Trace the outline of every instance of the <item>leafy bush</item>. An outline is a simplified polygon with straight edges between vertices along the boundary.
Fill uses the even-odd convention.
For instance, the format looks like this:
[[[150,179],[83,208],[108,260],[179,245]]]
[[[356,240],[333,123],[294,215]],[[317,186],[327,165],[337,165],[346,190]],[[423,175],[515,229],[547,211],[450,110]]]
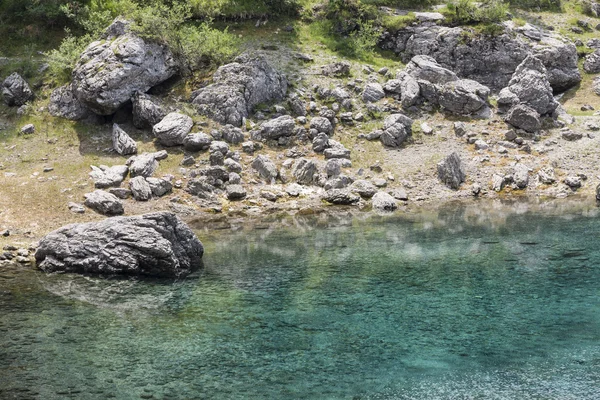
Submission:
[[[88,44],[92,41],[91,35],[85,35],[80,37],[76,37],[68,34],[66,38],[63,40],[58,49],[54,49],[47,53],[46,54],[49,67],[47,71],[56,84],[62,84],[69,81],[73,70],[80,55]]]
[[[472,0],[459,0],[449,2],[447,5],[446,18],[453,24],[458,25],[481,24],[479,23],[490,24],[498,23],[507,19],[508,6],[501,0],[485,0],[480,5],[476,5]]]
[[[382,24],[384,28],[392,32],[396,32],[402,29],[407,27],[417,20],[415,14],[411,12],[406,15],[392,16],[387,16],[383,17]]]
[[[512,7],[534,10],[562,11],[562,4],[561,0],[506,0]]]
[[[210,23],[205,22],[198,27],[190,26],[186,26],[179,30],[179,51],[187,69],[194,70],[208,65],[215,66],[229,62],[237,54],[239,42],[236,36],[229,33],[227,29],[220,31],[211,27]]]

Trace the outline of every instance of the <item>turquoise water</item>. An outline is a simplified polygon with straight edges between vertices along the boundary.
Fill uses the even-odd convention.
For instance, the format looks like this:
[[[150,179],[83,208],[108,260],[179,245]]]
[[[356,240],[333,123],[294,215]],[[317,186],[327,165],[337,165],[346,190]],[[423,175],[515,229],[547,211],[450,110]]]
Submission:
[[[47,275],[23,269],[0,269],[0,399],[142,399],[600,399],[600,216],[572,214],[560,217],[530,213],[495,216],[491,213],[467,214],[464,209],[448,209],[431,218],[424,216],[374,218],[364,221],[301,221],[287,228],[209,234],[198,232],[207,247],[204,271],[179,282],[126,279],[105,279],[72,275]]]

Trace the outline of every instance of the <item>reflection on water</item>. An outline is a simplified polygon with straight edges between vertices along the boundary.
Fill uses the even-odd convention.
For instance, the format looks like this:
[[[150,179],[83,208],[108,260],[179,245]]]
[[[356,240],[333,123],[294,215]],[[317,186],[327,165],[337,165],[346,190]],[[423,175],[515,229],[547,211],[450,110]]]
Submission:
[[[523,211],[515,213],[465,208],[445,208],[430,214],[360,220],[297,220],[290,228],[235,232],[199,233],[206,246],[205,269],[197,275],[181,281],[89,278],[75,275],[45,275],[32,271],[0,270],[0,398],[77,399],[131,398],[182,399],[260,398],[359,399],[600,399],[600,271],[599,218],[592,212],[547,216]]]

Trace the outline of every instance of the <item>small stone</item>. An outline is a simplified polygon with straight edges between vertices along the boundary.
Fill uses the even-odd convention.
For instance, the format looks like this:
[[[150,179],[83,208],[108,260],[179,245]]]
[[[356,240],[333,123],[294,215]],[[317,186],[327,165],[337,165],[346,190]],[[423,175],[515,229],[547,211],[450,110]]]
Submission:
[[[85,213],[85,209],[83,205],[77,203],[71,202],[69,202],[68,205],[69,210],[74,213],[82,214]]]
[[[487,150],[489,147],[489,145],[484,141],[480,139],[477,139],[474,144],[476,150]]]
[[[425,135],[429,135],[433,134],[434,131],[432,127],[428,124],[424,122],[424,123],[421,124],[421,130]]]
[[[387,186],[387,182],[385,179],[381,178],[377,178],[373,180],[374,187],[375,186],[379,188],[383,188]]]
[[[28,125],[24,125],[21,129],[21,133],[24,134],[31,134],[35,133],[35,126],[32,124],[26,124]]]
[[[586,104],[580,107],[581,111],[585,111],[583,112],[590,111],[594,111],[595,109],[594,107],[588,104]]]
[[[517,137],[517,135],[515,131],[511,129],[506,131],[504,136],[507,141],[514,141]]]
[[[52,167],[44,167],[43,170],[44,173],[50,172],[54,170],[54,168]]]
[[[581,187],[582,185],[581,178],[578,176],[567,176],[564,181],[564,183],[572,189],[575,190]]]
[[[226,191],[227,196],[228,200],[232,201],[236,200],[240,200],[245,198],[247,194],[245,189],[244,189],[242,185],[236,184],[231,184],[227,186]]]
[[[455,134],[457,137],[461,137],[465,135],[467,131],[467,127],[465,123],[463,122],[455,122],[454,125],[454,130]]]
[[[579,132],[575,132],[569,129],[562,131],[562,137],[564,140],[571,141],[576,141],[582,139],[583,135],[583,134]]]

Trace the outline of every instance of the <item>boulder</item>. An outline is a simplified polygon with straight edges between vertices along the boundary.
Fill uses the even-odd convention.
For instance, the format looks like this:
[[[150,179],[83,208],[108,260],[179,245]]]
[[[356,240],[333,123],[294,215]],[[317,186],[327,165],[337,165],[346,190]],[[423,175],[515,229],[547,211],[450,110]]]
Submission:
[[[368,199],[372,198],[377,192],[377,188],[370,182],[366,180],[357,180],[352,183],[351,187],[351,191],[359,195],[363,198]]]
[[[334,140],[329,139],[329,147],[325,149],[323,153],[326,160],[333,159],[350,159],[351,151],[344,146],[340,143]]]
[[[223,140],[231,144],[237,144],[241,143],[245,140],[244,135],[241,129],[232,125],[228,124],[222,128],[221,133]]]
[[[336,158],[332,158],[327,161],[325,167],[325,174],[326,174],[328,178],[340,176],[342,168],[343,167],[343,163],[341,159]]]
[[[166,108],[158,98],[138,91],[134,93],[131,99],[132,105],[133,123],[135,127],[142,129],[152,127],[160,122],[168,113]]]
[[[174,214],[167,212],[158,212],[134,217],[113,217],[100,222],[68,225],[49,234],[41,240],[35,254],[38,268],[46,272],[72,272],[81,273],[141,275],[174,278],[182,278],[202,266],[203,246],[191,229]]]
[[[413,120],[403,114],[393,114],[385,118],[384,123],[383,132],[380,137],[381,142],[386,146],[391,147],[397,147],[401,146],[412,133],[412,128]]]
[[[262,124],[261,129],[261,136],[265,139],[272,140],[276,140],[280,138],[280,137],[291,136],[293,135],[295,126],[296,126],[294,118],[288,115],[285,115],[266,122]]]
[[[258,155],[254,160],[251,165],[258,173],[260,177],[268,183],[273,184],[277,178],[279,174],[277,168],[273,162],[266,156],[262,155]]]
[[[143,176],[139,176],[132,178],[129,182],[129,187],[131,191],[133,198],[137,201],[149,201],[152,197],[152,192],[151,188],[149,184]]]
[[[247,194],[246,191],[242,185],[238,184],[227,185],[226,191],[227,199],[231,201],[240,200],[245,198]]]
[[[383,87],[379,83],[373,82],[367,84],[364,89],[362,94],[362,98],[365,103],[377,102],[383,98],[385,94]]]
[[[321,73],[326,76],[343,77],[350,75],[350,70],[351,66],[349,62],[345,61],[340,62],[335,62],[321,67]]]
[[[595,53],[590,54],[585,57],[585,59],[583,67],[585,72],[589,74],[595,74],[599,72],[600,72],[600,50],[597,50],[593,52]]]
[[[129,101],[136,92],[145,92],[174,75],[178,69],[175,59],[169,49],[164,46],[154,42],[146,41],[129,30],[129,22],[118,19],[107,29],[104,40],[92,42],[81,55],[72,73],[72,89],[77,99],[94,112],[100,115],[108,115],[112,114]],[[119,29],[113,28],[120,25]]]
[[[417,55],[431,56],[443,67],[455,72],[458,77],[474,80],[496,91],[506,87],[518,65],[529,55],[533,54],[542,61],[548,72],[548,79],[555,92],[562,92],[578,84],[581,80],[578,65],[577,49],[572,42],[552,32],[540,31],[539,40],[532,40],[510,21],[505,23],[505,33],[496,36],[473,34],[470,28],[440,26],[429,23],[424,23],[414,26],[409,26],[394,32],[384,32],[379,41],[379,46],[386,50],[390,50],[398,54],[406,64]]]
[[[193,126],[193,122],[192,118],[186,115],[178,113],[170,113],[161,120],[158,124],[154,125],[153,130],[154,136],[158,138],[159,143],[165,146],[175,146],[184,144],[184,140],[191,130]]]
[[[207,115],[214,120],[223,124],[231,124],[238,127],[242,125],[242,121],[247,118],[258,104],[283,100],[287,90],[287,79],[269,64],[264,57],[257,55],[244,54],[236,58],[234,62],[220,67],[213,76],[214,83],[193,93],[193,103],[201,114]]]
[[[214,185],[214,179],[206,176],[201,176],[190,179],[187,185],[186,190],[187,192],[200,198],[206,200],[212,201],[216,201],[216,197],[214,193],[216,189]]]
[[[168,157],[168,153],[163,150],[158,152],[152,153],[144,153],[140,155],[131,157],[125,162],[129,166],[130,176],[132,177],[141,176],[145,177],[149,177],[155,172],[159,165],[158,161],[159,161]]]
[[[218,152],[222,153],[224,155],[228,153],[229,151],[229,146],[226,142],[222,141],[218,140],[220,141],[214,141],[210,144],[209,149],[209,153],[213,153]]]
[[[403,108],[408,108],[417,104],[420,98],[420,87],[418,81],[410,75],[405,71],[401,71],[396,75],[396,79],[400,81],[401,103]]]
[[[75,95],[70,84],[69,85],[56,88],[51,94],[48,110],[52,116],[65,118],[71,120],[79,120],[84,119],[92,115],[92,113]]]
[[[389,194],[384,192],[377,192],[372,198],[372,205],[373,209],[380,211],[384,211],[388,212],[395,211],[398,207],[396,199]]]
[[[171,192],[173,188],[172,183],[168,180],[160,178],[148,177],[150,178],[145,178],[149,185],[153,196],[157,197],[161,197]]]
[[[94,182],[95,188],[102,189],[112,187],[119,187],[121,183],[125,180],[130,169],[125,165],[119,165],[111,167],[103,165],[98,166],[100,167],[91,166],[92,172],[88,173]]]
[[[345,189],[330,189],[323,195],[323,200],[329,203],[336,205],[352,205],[357,203],[360,201],[360,197],[349,190]]]
[[[518,66],[507,87],[503,89],[500,93],[497,106],[501,109],[507,110],[514,105],[519,104],[524,104],[536,111],[539,115],[551,114],[558,107],[558,103],[554,98],[552,88],[547,78],[547,71],[544,65],[539,59],[534,56],[530,55]]]
[[[183,145],[185,150],[193,152],[205,150],[209,148],[212,142],[212,137],[204,133],[191,133],[187,135],[184,139]]]
[[[33,93],[28,84],[18,73],[14,72],[5,79],[2,84],[2,95],[6,104],[9,106],[22,106],[33,98]]]
[[[113,148],[118,154],[123,155],[129,155],[137,153],[137,144],[124,130],[120,128],[118,124],[113,124],[112,137]]]
[[[405,70],[406,73],[417,81],[421,80],[433,83],[437,85],[441,85],[458,80],[458,76],[450,70],[439,65],[435,59],[426,55],[417,55],[411,59]]]
[[[325,151],[328,147],[330,147],[328,134],[324,133],[320,133],[313,138],[312,146],[313,150],[317,153],[321,153]]]
[[[311,119],[310,124],[310,129],[314,129],[319,133],[324,133],[328,135],[334,134],[333,133],[334,128],[329,119],[319,116],[320,117],[315,117]]]
[[[95,191],[84,195],[85,199],[84,205],[100,214],[109,216],[120,215],[124,213],[123,203],[114,195],[102,190],[97,190]]]
[[[450,188],[455,190],[459,189],[460,185],[464,182],[466,177],[460,157],[456,152],[453,152],[444,159],[444,160],[437,164],[438,179]]]
[[[539,170],[537,174],[539,182],[545,184],[549,185],[550,184],[554,184],[556,181],[555,173],[553,168],[551,167],[547,167]]]
[[[535,110],[528,106],[523,104],[518,104],[514,106],[506,113],[505,120],[507,123],[519,129],[522,129],[528,132],[533,133],[538,131],[541,129],[541,125],[540,116]]]
[[[315,161],[304,159],[306,158],[301,158],[296,161],[293,167],[293,174],[299,184],[306,185],[312,185],[316,183],[318,179],[318,167]]]
[[[439,97],[438,102],[443,108],[453,113],[463,115],[469,115],[479,112],[488,107],[487,102],[490,92],[489,88],[471,80],[465,79],[449,82],[442,86],[438,92]]]
[[[518,189],[524,189],[528,186],[529,182],[529,169],[526,165],[519,163],[514,167],[513,174],[513,181],[515,185],[516,185]]]
[[[600,76],[596,76],[593,81],[592,88],[595,94],[599,96],[600,96]]]

